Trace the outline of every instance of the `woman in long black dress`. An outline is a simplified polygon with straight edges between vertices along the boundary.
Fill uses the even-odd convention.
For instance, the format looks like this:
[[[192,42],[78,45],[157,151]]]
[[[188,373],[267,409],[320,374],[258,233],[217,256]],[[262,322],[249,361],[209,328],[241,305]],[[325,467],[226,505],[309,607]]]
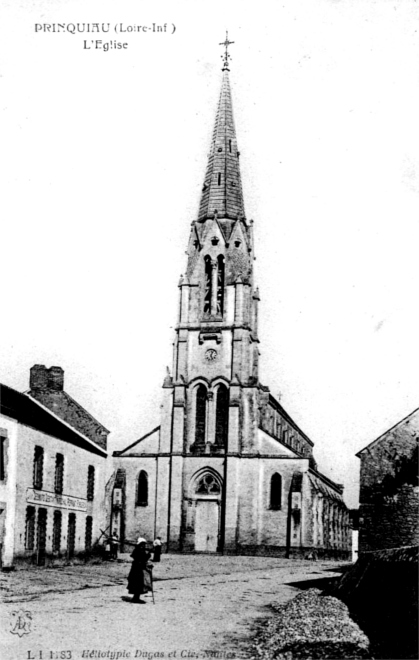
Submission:
[[[133,594],[132,602],[144,604],[146,602],[142,600],[139,597],[150,589],[145,585],[144,575],[150,555],[146,548],[146,540],[140,536],[131,556],[133,560],[128,578],[128,584],[127,588],[130,594]]]

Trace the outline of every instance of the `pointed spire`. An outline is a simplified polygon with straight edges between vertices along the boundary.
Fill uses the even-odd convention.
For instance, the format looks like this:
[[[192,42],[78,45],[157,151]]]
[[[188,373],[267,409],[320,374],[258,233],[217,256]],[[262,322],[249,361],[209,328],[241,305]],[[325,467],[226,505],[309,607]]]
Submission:
[[[201,197],[198,220],[203,221],[210,217],[217,211],[219,220],[226,218],[235,219],[245,215],[239,165],[239,156],[233,116],[231,95],[229,79],[228,60],[224,54],[223,76],[220,96],[212,139],[211,146],[205,179]],[[225,44],[227,56],[227,45],[231,43],[227,38]]]

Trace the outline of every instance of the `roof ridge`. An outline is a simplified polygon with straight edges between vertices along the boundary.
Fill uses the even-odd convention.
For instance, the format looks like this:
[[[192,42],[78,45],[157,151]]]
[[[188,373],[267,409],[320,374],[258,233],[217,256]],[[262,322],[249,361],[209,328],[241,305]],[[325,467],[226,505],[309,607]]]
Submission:
[[[120,456],[140,442],[144,440],[155,432],[160,429],[160,425],[159,425],[153,429],[149,432],[144,435],[140,438],[135,441],[124,449],[120,451],[116,452],[114,450],[113,455],[114,456]]]
[[[45,411],[52,415],[56,420],[60,422],[81,437],[90,444],[97,448],[104,453],[108,455],[108,450],[104,449],[99,445],[89,438],[75,427],[61,417],[55,413],[49,408],[33,397],[27,393],[19,393],[23,396],[27,398],[43,409]]]
[[[381,434],[362,449],[354,455],[359,457],[361,453],[368,449],[373,445],[379,441],[386,435],[413,415],[419,411],[419,406],[395,424]]]
[[[69,394],[64,390],[60,391],[69,399],[79,408],[85,412],[89,417],[106,431],[110,434],[110,430],[108,429],[98,420],[87,410],[77,401]]]

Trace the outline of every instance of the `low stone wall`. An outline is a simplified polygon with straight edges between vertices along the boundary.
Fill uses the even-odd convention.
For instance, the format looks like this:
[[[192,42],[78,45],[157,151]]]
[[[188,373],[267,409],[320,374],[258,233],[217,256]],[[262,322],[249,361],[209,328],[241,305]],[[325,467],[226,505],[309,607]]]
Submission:
[[[418,657],[418,546],[405,547],[362,553],[356,563],[341,579],[331,594],[344,601],[371,641],[374,657],[395,660],[406,660]]]
[[[251,646],[249,656],[258,660],[282,660],[305,659],[309,660],[320,659],[324,660],[363,659],[371,658],[369,651],[369,640],[356,623],[351,618],[347,608],[339,599],[324,595],[317,589],[311,589],[303,592],[287,603],[278,605],[272,604],[273,616],[260,626]]]

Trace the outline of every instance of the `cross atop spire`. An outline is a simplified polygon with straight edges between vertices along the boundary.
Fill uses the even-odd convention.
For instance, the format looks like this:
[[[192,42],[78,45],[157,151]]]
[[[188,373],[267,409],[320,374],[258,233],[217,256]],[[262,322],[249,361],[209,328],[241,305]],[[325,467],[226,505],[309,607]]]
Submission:
[[[226,37],[225,41],[220,43],[219,45],[221,45],[225,47],[225,51],[223,55],[221,57],[223,60],[223,66],[222,70],[229,70],[229,61],[231,57],[228,51],[228,46],[235,43],[228,40],[228,31],[226,31]]]

